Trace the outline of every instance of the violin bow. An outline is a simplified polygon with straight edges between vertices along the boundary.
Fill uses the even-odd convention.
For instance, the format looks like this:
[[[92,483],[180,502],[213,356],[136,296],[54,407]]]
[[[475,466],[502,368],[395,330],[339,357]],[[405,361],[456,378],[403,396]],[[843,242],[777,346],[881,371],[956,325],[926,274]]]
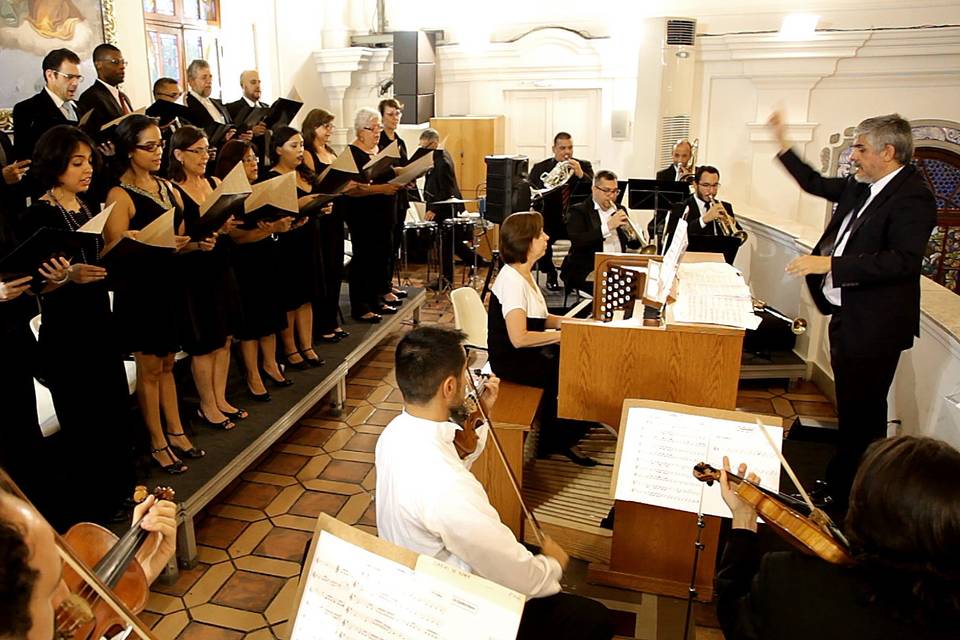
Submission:
[[[818,511],[803,486],[799,481],[792,468],[784,456],[782,452],[776,445],[772,437],[763,422],[757,416],[756,421],[758,428],[765,438],[779,459],[781,464],[796,487],[810,510],[811,514]]]
[[[492,422],[484,409],[480,400],[480,393],[472,375],[468,369],[467,376],[471,389],[476,398],[478,410],[488,427],[488,433],[493,442],[506,471],[512,487],[517,497],[522,510],[527,518],[533,526],[533,532],[540,546],[544,543],[544,535],[537,519],[524,503],[519,484],[502,448]]]

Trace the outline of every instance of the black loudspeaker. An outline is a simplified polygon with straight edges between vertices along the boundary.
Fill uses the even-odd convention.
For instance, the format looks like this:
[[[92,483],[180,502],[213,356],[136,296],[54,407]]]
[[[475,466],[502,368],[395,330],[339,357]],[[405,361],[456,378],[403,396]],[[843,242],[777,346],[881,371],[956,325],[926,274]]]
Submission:
[[[528,211],[530,206],[530,187],[528,179],[528,157],[521,155],[515,156],[485,156],[486,171],[486,219],[500,224],[506,217],[515,212]]]
[[[394,95],[404,106],[403,114],[401,124],[420,124],[428,122],[434,115],[435,73],[435,34],[418,31],[402,31],[393,33],[393,48],[394,62],[393,67]]]

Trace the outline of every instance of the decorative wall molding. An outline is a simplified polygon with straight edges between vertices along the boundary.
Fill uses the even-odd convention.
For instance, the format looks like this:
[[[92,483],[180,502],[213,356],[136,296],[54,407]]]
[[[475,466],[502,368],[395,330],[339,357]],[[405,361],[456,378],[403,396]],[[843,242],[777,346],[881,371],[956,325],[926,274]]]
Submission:
[[[114,0],[101,0],[101,8],[104,36],[104,42],[109,44],[118,45],[117,34],[117,28],[114,10]]]
[[[337,49],[324,49],[313,52],[313,57],[317,73],[326,92],[330,111],[334,114],[338,128],[334,136],[334,143],[344,143],[347,132],[352,125],[352,113],[351,108],[358,97],[356,94],[362,87],[365,92],[370,86],[377,87],[382,80],[392,75],[387,61],[392,52],[388,49],[357,47],[346,47]]]

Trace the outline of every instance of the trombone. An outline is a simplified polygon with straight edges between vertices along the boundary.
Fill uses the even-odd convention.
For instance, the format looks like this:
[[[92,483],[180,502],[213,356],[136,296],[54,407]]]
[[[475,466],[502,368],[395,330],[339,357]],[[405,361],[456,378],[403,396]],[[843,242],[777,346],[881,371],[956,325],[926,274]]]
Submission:
[[[766,311],[770,315],[791,325],[791,331],[796,335],[801,335],[806,332],[808,325],[807,321],[804,317],[791,318],[771,307],[764,301],[754,297],[752,301],[754,312]]]

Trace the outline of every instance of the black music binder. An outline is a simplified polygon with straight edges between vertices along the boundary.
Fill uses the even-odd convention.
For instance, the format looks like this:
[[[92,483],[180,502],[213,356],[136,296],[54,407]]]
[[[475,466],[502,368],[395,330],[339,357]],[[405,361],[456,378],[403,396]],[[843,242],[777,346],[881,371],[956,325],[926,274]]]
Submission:
[[[92,256],[96,256],[99,234],[69,231],[47,227],[41,227],[0,260],[0,279],[7,281],[30,275],[36,279],[40,279],[38,270],[42,264],[56,257],[63,257],[74,263],[80,262],[83,251]]]
[[[271,130],[279,126],[289,125],[303,106],[302,102],[284,98],[279,98],[269,107],[253,107],[244,118],[242,124],[247,128],[251,128],[262,122]]]
[[[226,136],[230,130],[237,131],[237,125],[230,123],[223,124],[217,123],[213,123],[203,128],[208,138],[209,146],[219,148],[226,140]]]
[[[162,100],[157,100],[146,109],[145,115],[159,119],[158,123],[160,127],[168,127],[173,121],[178,119],[182,123],[188,122],[187,115],[188,111],[186,107],[178,103]]]

